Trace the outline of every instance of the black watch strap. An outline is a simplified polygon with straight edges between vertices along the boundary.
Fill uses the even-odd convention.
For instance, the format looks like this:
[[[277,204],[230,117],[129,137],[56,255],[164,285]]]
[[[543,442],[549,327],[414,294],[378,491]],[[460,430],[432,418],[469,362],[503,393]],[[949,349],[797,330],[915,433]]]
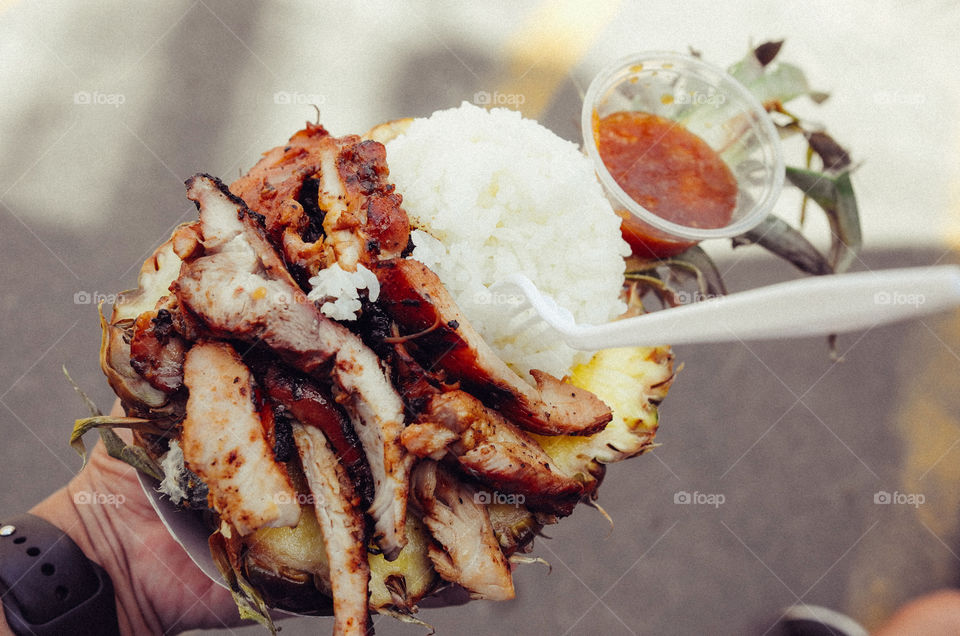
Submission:
[[[17,517],[0,521],[0,595],[8,624],[14,633],[40,636],[70,634],[83,635],[118,635],[119,631],[113,585],[105,570],[87,557],[82,551],[63,531],[40,517],[24,514]]]

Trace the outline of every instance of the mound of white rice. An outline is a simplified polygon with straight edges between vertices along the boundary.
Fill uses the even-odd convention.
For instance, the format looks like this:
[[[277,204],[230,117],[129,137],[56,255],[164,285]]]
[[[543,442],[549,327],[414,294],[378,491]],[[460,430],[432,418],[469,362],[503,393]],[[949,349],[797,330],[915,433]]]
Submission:
[[[561,343],[557,335],[521,303],[522,296],[491,292],[490,285],[519,270],[571,312],[579,323],[603,323],[621,314],[626,306],[619,299],[628,247],[621,237],[619,220],[604,195],[590,160],[573,143],[563,140],[544,127],[510,109],[485,110],[465,102],[458,108],[436,112],[430,118],[414,120],[405,134],[386,144],[390,174],[412,223],[415,249],[412,255],[436,272],[470,321],[504,360],[523,375],[530,369],[539,369],[563,377],[575,361],[576,351]]]

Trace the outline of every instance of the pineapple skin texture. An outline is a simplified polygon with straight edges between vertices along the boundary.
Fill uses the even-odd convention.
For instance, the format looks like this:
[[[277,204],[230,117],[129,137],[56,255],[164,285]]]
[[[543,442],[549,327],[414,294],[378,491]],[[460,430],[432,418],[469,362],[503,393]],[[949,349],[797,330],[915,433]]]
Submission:
[[[603,431],[591,436],[533,436],[561,470],[588,483],[594,483],[602,477],[603,465],[632,457],[651,449],[659,423],[658,406],[665,397],[675,376],[672,353],[669,347],[635,347],[608,349],[598,352],[588,362],[574,366],[568,378],[573,385],[592,392],[612,408],[612,420]]]
[[[408,515],[405,531],[408,542],[395,561],[389,562],[380,554],[370,554],[368,558],[370,569],[370,588],[369,607],[372,612],[387,608],[410,610],[424,596],[434,589],[437,577],[427,553],[431,539],[422,522],[413,515]],[[264,528],[257,530],[247,542],[248,556],[261,561],[261,568],[286,573],[287,577],[298,578],[311,574],[318,578],[316,584],[320,591],[329,596],[331,592],[329,584],[329,566],[322,532],[310,507],[305,506],[297,527]],[[392,594],[387,579],[402,579],[402,594]]]

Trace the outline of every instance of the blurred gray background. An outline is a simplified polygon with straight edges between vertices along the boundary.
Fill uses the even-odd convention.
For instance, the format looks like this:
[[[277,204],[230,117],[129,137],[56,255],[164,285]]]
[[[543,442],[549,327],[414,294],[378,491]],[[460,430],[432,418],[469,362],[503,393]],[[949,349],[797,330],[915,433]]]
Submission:
[[[827,3],[711,2],[364,2],[64,2],[0,0],[0,225],[2,361],[0,372],[0,511],[22,511],[67,481],[81,464],[66,442],[73,419],[86,412],[59,370],[62,364],[104,410],[113,400],[96,362],[99,339],[96,302],[133,285],[141,261],[195,210],[183,196],[182,180],[199,170],[232,179],[316,115],[335,135],[364,131],[376,123],[499,95],[566,138],[577,140],[581,96],[595,71],[620,55],[643,49],[700,50],[708,61],[725,66],[765,39],[787,38],[781,59],[802,65],[813,85],[833,94],[822,107],[799,101],[793,111],[827,126],[853,153],[867,249],[856,270],[957,261],[960,82],[955,34],[960,28],[960,8],[948,1]],[[782,607],[799,602],[829,604],[873,626],[912,595],[958,583],[958,486],[960,482],[960,320],[947,315],[840,337],[843,362],[832,361],[821,339],[676,348],[684,369],[663,407],[657,451],[610,469],[599,501],[616,522],[613,530],[596,511],[583,507],[537,542],[535,554],[553,563],[552,574],[536,564],[517,570],[518,600],[420,612],[441,633],[619,634],[768,634]],[[793,269],[757,250],[706,245],[721,261],[732,290],[796,277]],[[284,623],[286,634],[325,633],[331,626],[326,619],[298,619]],[[720,507],[674,504],[677,492],[724,495]],[[380,634],[422,634],[421,628],[382,618],[376,622]],[[923,496],[919,506],[873,503],[881,492]],[[778,212],[795,221],[796,199],[787,196]],[[813,217],[810,230],[823,243],[825,227]]]

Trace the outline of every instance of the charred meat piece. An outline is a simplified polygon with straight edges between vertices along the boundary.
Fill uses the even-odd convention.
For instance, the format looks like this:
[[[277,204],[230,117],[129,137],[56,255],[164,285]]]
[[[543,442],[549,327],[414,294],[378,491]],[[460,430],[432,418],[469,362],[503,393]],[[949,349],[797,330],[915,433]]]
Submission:
[[[346,271],[354,271],[358,262],[368,265],[380,259],[399,256],[409,239],[409,221],[401,206],[401,198],[387,180],[389,174],[383,144],[353,135],[337,138],[331,136],[322,126],[307,124],[306,128],[296,133],[286,145],[272,149],[246,174],[231,185],[231,191],[264,216],[266,228],[272,242],[279,246],[287,262],[311,276],[336,262]]]
[[[387,365],[391,372],[391,379],[407,408],[408,419],[415,419],[429,399],[438,392],[457,388],[457,383],[448,381],[442,369],[434,368],[428,371],[409,353],[404,338],[399,336],[397,326],[378,303],[365,301],[357,326],[357,330],[364,340]]]
[[[583,483],[561,473],[552,463],[551,459],[535,441],[496,412],[488,408],[466,392],[457,390],[434,395],[417,422],[404,429],[402,439],[408,450],[419,456],[437,459],[450,456],[462,471],[500,492],[522,495],[524,503],[531,509],[565,516],[570,514],[584,493]]]
[[[497,541],[485,506],[481,503],[477,491],[459,481],[436,462],[428,460],[417,463],[411,479],[414,501],[423,513],[423,520],[438,545],[431,545],[428,554],[436,570],[443,579],[457,584],[469,590],[474,599],[509,600],[515,596],[510,566]]]
[[[423,264],[411,259],[384,261],[375,270],[381,285],[380,302],[388,314],[408,333],[427,332],[415,340],[417,351],[426,366],[438,365],[485,403],[525,429],[543,435],[590,435],[602,430],[612,417],[611,409],[591,393],[563,382],[546,373],[535,370],[531,371],[536,388],[525,382],[498,357],[465,318],[437,276]]]
[[[166,393],[173,393],[183,385],[183,363],[188,344],[174,331],[172,314],[166,308],[142,313],[135,321],[130,343],[130,363],[134,370],[150,383],[153,387]]]
[[[316,380],[274,363],[266,365],[261,369],[255,368],[259,382],[273,403],[304,426],[311,426],[322,430],[335,454],[353,479],[358,493],[368,505],[373,501],[374,494],[373,481],[361,444],[350,422],[326,390]]]
[[[343,269],[354,270],[358,261],[368,265],[381,259],[398,257],[406,246],[409,238],[409,224],[407,216],[400,206],[402,198],[394,192],[394,186],[385,181],[389,174],[384,145],[372,140],[362,141],[356,136],[340,139],[341,146],[336,158],[335,178],[326,167],[321,176],[318,199],[319,205],[326,210],[323,226],[327,237],[326,242],[332,246]]]
[[[204,253],[184,262],[179,277],[170,287],[182,305],[218,337],[265,344],[289,364],[308,374],[318,373],[333,380],[334,398],[346,409],[362,445],[374,479],[375,497],[369,511],[375,522],[375,539],[389,560],[395,558],[405,543],[404,532],[409,473],[413,459],[398,440],[404,423],[403,405],[375,354],[350,331],[322,315],[302,294],[257,224],[257,216],[217,180],[204,174],[188,179],[188,198],[198,203]]]
[[[195,345],[187,352],[184,365],[184,382],[189,391],[181,442],[184,459],[188,468],[199,476],[208,487],[210,506],[242,536],[262,527],[295,526],[301,514],[295,491],[285,470],[274,459],[272,450],[265,439],[262,423],[253,404],[252,376],[231,346],[220,342],[207,342]]]
[[[328,561],[335,617],[334,635],[366,635],[369,620],[368,609],[368,585],[370,574],[364,532],[364,521],[360,506],[361,502],[355,492],[350,478],[319,429],[294,423],[293,433],[307,482],[314,498],[313,509],[322,532]]]

